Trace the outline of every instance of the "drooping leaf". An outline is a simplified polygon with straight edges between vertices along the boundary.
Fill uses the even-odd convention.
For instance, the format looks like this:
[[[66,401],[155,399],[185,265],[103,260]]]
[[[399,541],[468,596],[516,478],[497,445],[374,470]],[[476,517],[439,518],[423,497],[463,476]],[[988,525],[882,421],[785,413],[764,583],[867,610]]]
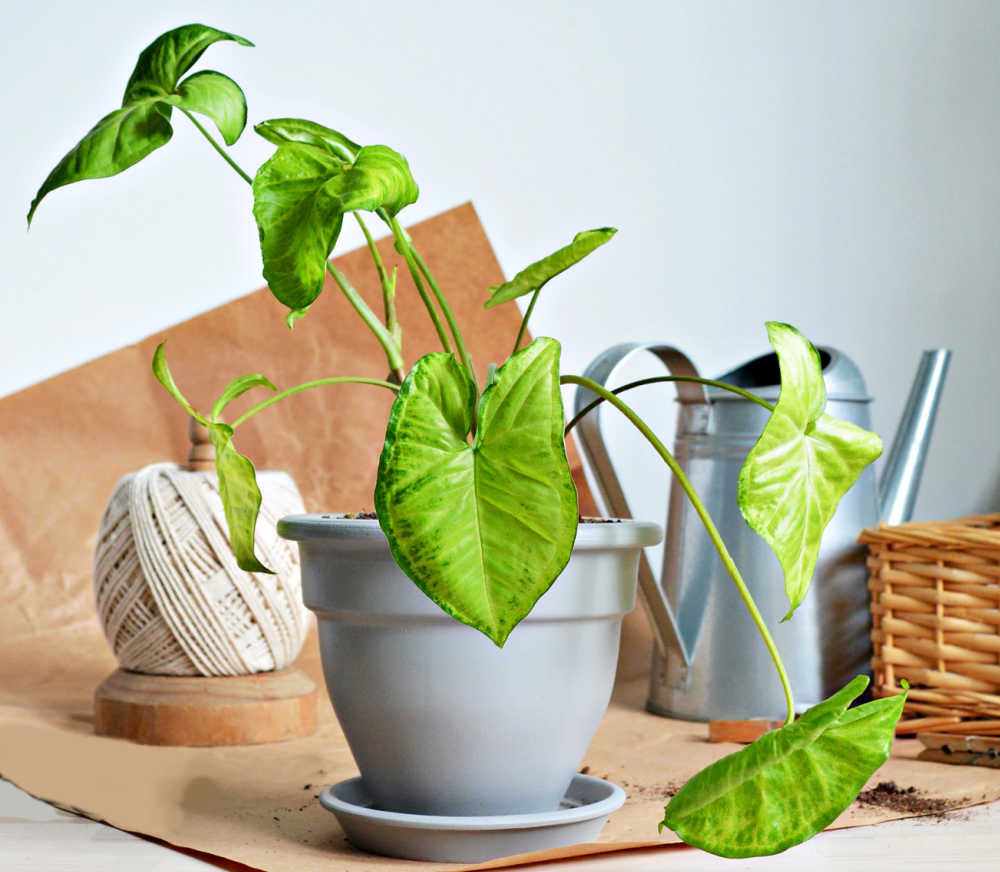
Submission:
[[[272,382],[261,374],[248,374],[232,380],[225,388],[212,407],[210,418],[212,422],[217,422],[224,409],[229,403],[248,391],[256,387],[266,387],[273,391],[278,391]]]
[[[274,296],[292,310],[306,309],[321,293],[327,260],[336,244],[345,214],[352,211],[383,209],[392,215],[417,198],[418,190],[404,157],[384,146],[365,146],[358,151],[353,163],[348,164],[329,150],[295,141],[281,144],[275,153],[258,171],[254,181],[254,213],[260,236],[265,278]]]
[[[610,240],[618,230],[614,228],[601,228],[578,233],[570,244],[523,269],[511,280],[499,286],[490,286],[492,295],[484,307],[488,309],[541,289],[550,279],[568,269],[596,249]]]
[[[277,146],[287,143],[296,142],[320,148],[326,151],[344,163],[353,163],[362,147],[340,133],[324,126],[308,120],[292,118],[280,118],[261,122],[255,125],[254,130],[266,140]]]
[[[818,352],[794,327],[776,322],[767,323],[769,338],[777,353],[781,377],[781,388],[778,401],[761,435],[745,461],[738,479],[738,503],[746,521],[771,547],[782,565],[790,608],[787,620],[805,597],[816,564],[822,532],[834,514],[840,499],[852,486],[864,468],[880,455],[882,448],[878,435],[824,413],[826,396]]]
[[[233,429],[224,423],[213,422],[208,425],[210,438],[216,453],[216,469],[218,477],[220,495],[229,532],[231,545],[239,567],[248,572],[274,573],[257,559],[254,546],[255,528],[262,497],[256,481],[255,470],[251,461],[236,450],[232,443]]]
[[[247,116],[247,107],[245,97],[241,89],[232,79],[218,72],[207,70],[193,74],[179,84],[176,93],[165,98],[165,102],[184,109],[206,115],[214,121],[226,144],[231,145],[235,143],[245,128]]]
[[[690,779],[667,805],[663,823],[689,844],[725,857],[747,857],[778,853],[811,837],[832,822],[853,800],[873,773],[887,758],[906,694],[865,703],[850,710],[846,707],[866,689],[868,678],[860,675],[835,695],[815,706],[791,724],[764,735],[753,744],[710,765]]]
[[[429,354],[418,361],[404,381],[392,409],[380,463],[375,494],[376,511],[398,565],[433,600],[450,615],[484,633],[499,646],[561,572],[569,558],[577,525],[577,498],[566,459],[562,434],[563,416],[558,374],[559,346],[553,339],[539,338],[501,366],[480,400],[476,433],[471,445],[467,438],[472,426],[475,389],[468,374],[450,353]]]
[[[189,100],[192,104],[184,107],[207,114],[214,119],[229,144],[238,137],[243,125],[236,129],[241,110],[244,125],[246,110],[245,98],[233,81],[226,87],[202,74],[195,74],[178,88],[179,79],[212,43],[227,39],[248,46],[253,44],[241,37],[198,24],[183,26],[160,36],[142,52],[127,85],[121,108],[107,114],[66,154],[43,182],[31,204],[27,218],[29,226],[40,201],[51,191],[77,181],[107,177],[120,173],[166,143],[171,137],[171,104]]]
[[[189,415],[202,424],[208,426],[210,422],[194,409],[178,388],[168,367],[165,355],[165,341],[159,344],[155,350],[152,362],[152,370],[157,379],[168,392],[185,410]]]
[[[260,167],[254,179],[254,216],[258,225],[265,278],[273,295],[292,310],[307,309],[321,292],[328,258],[339,236],[343,215],[338,203],[324,194],[323,187],[334,172],[340,172],[340,163],[323,150],[290,143],[279,148],[273,156]]]

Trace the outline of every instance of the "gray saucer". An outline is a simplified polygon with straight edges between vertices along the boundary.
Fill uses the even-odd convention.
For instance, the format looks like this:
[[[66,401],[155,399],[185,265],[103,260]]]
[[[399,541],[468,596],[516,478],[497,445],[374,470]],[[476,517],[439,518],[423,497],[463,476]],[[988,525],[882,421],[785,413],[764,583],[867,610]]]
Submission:
[[[437,862],[475,862],[596,840],[608,817],[625,803],[625,792],[613,783],[591,776],[578,774],[574,776],[559,809],[549,812],[515,815],[481,816],[437,816],[388,812],[374,808],[360,777],[344,781],[325,789],[319,796],[321,804],[335,814],[349,841],[360,849],[381,855]]]

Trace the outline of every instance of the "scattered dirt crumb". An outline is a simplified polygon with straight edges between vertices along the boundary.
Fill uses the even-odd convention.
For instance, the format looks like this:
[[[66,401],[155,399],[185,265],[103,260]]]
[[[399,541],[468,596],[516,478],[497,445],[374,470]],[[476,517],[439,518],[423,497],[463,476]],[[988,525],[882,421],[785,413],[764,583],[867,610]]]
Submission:
[[[855,801],[860,805],[875,806],[899,812],[920,815],[932,815],[943,820],[944,813],[953,808],[961,805],[968,800],[951,800],[926,796],[914,786],[901,787],[893,781],[879,782],[875,787],[861,792]]]
[[[309,790],[313,787],[311,783],[308,783],[304,785],[302,789],[305,790]]]
[[[377,516],[375,512],[369,511],[360,511],[362,512],[347,513],[342,516],[346,519],[377,520]]]
[[[624,779],[619,782],[630,798],[666,801],[672,798],[678,791],[682,785],[674,782],[652,785],[632,783]]]

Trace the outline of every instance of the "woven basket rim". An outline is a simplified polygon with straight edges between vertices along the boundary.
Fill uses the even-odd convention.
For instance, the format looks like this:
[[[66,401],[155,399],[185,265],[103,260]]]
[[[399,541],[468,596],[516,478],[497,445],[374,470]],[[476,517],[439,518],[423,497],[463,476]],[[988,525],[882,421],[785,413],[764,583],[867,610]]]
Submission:
[[[954,545],[959,546],[969,545],[993,547],[1000,547],[1000,512],[966,516],[946,521],[916,521],[895,525],[880,523],[877,527],[863,529],[858,541],[863,544],[925,544],[932,543],[938,546]]]

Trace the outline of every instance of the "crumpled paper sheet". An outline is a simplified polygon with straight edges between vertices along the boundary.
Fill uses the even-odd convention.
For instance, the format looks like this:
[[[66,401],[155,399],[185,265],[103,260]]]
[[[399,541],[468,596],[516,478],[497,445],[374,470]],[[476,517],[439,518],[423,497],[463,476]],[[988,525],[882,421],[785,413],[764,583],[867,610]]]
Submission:
[[[283,324],[283,309],[261,290],[0,401],[0,774],[33,794],[112,825],[263,870],[380,869],[431,865],[367,856],[348,846],[335,820],[314,798],[321,788],[358,773],[325,695],[321,695],[319,732],[313,737],[278,744],[219,748],[156,748],[93,735],[93,689],[116,665],[98,626],[91,590],[91,560],[99,518],[112,487],[122,475],[152,462],[187,458],[186,416],[154,381],[149,365],[155,345],[166,337],[168,358],[178,384],[197,408],[207,409],[225,382],[246,372],[261,371],[281,388],[328,374],[383,374],[383,353],[332,286],[291,334]],[[704,765],[734,748],[705,743],[705,725],[665,719],[643,712],[645,680],[626,681],[649,667],[650,636],[639,608],[627,620],[618,692],[585,762],[592,772],[623,785],[630,799],[605,827],[599,844],[550,851],[517,862],[674,842],[673,834],[656,835],[667,793]],[[267,411],[238,430],[237,444],[263,468],[284,468],[295,478],[310,510],[368,510],[391,395],[365,386],[339,386],[306,392]],[[446,290],[480,369],[508,355],[521,316],[513,304],[484,313],[485,289],[504,280],[475,212],[468,203],[410,229],[416,243]],[[888,779],[967,805],[1000,797],[1000,771],[912,762],[918,750],[913,740],[896,744],[895,756],[872,781]],[[408,362],[438,345],[414,294],[401,290],[398,302]],[[337,258],[338,265],[378,312],[379,286],[363,249]],[[834,825],[872,823],[904,815],[852,806]],[[298,664],[322,686],[315,637],[311,636]],[[575,451],[569,454],[581,492],[583,512],[593,512]],[[388,265],[399,262],[388,241],[380,245]]]

